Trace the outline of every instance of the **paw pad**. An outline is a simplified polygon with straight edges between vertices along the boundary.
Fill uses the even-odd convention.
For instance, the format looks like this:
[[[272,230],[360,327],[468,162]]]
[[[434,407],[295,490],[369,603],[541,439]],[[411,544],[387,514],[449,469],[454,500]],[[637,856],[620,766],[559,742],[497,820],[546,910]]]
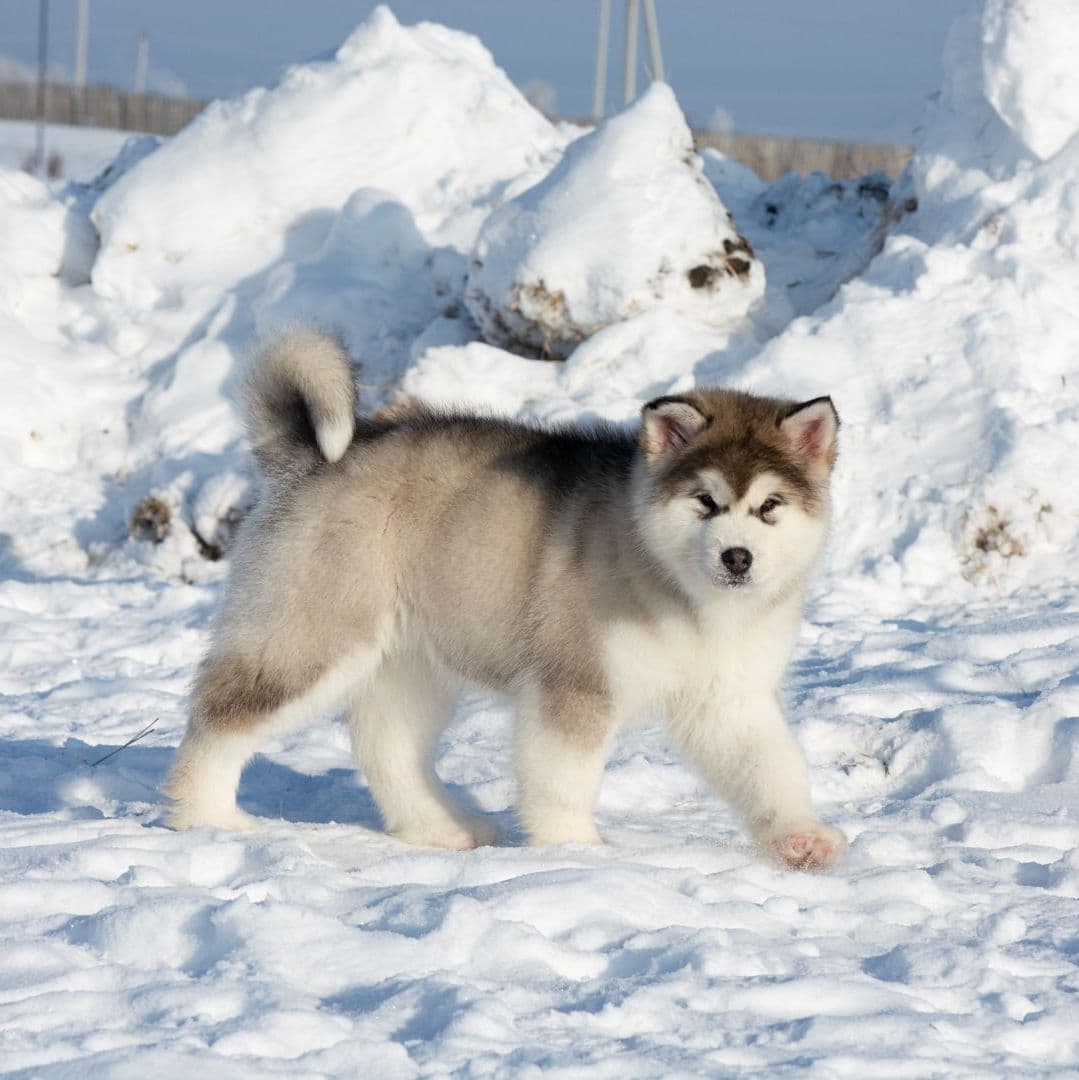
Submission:
[[[772,853],[791,868],[811,871],[820,870],[832,865],[839,859],[846,847],[846,839],[838,829],[823,825],[816,826],[775,839],[769,846]]]

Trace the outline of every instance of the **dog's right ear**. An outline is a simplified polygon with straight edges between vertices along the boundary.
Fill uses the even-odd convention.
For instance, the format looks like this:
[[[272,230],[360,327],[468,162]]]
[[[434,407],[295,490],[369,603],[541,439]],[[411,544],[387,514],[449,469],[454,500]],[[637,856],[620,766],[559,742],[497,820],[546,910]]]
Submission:
[[[641,446],[648,457],[660,457],[676,453],[688,445],[710,422],[689,399],[678,397],[660,397],[646,404],[642,409]]]

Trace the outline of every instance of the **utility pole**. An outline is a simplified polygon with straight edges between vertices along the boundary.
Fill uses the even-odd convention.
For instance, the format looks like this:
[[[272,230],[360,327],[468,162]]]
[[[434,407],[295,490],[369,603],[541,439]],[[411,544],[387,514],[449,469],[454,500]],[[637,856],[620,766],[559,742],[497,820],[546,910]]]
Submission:
[[[624,61],[623,102],[626,106],[636,98],[636,84],[638,40],[638,16],[639,0],[627,0],[626,4]]]
[[[655,5],[655,0],[643,0],[644,14],[649,47],[651,66],[651,75],[653,80],[665,81],[665,75],[658,28],[658,20]]]
[[[607,95],[607,54],[610,41],[610,0],[599,0],[599,26],[596,41],[596,62],[595,81],[592,87],[592,119],[597,123],[603,119]],[[622,101],[627,106],[637,95],[637,15],[640,9],[640,0],[625,0],[625,50],[622,62]],[[648,50],[652,79],[662,81],[666,78],[663,68],[663,54],[659,41],[659,18],[656,13],[656,0],[644,0],[645,12],[645,31],[648,36]]]
[[[47,64],[48,0],[39,0],[38,56],[36,116],[34,168],[37,173],[43,177],[46,173],[45,150],[46,118],[46,104],[47,86],[46,82]]]
[[[80,122],[84,119],[86,100],[89,18],[90,0],[77,0],[75,51],[73,83],[78,107],[78,118]]]
[[[593,120],[598,123],[605,111],[607,72],[607,62],[609,47],[610,25],[610,0],[599,0],[599,17],[593,99]]]
[[[143,32],[138,36],[134,84],[134,93],[139,94],[145,93],[146,89],[148,70],[149,46],[149,39],[147,33]]]
[[[605,105],[610,29],[610,0],[599,0],[599,15],[593,97],[593,120],[598,123],[605,113]],[[623,103],[628,104],[635,99],[638,58],[638,25],[641,0],[625,0],[623,82]],[[651,79],[661,81],[666,80],[660,42],[655,0],[643,0],[645,27],[648,40]]]

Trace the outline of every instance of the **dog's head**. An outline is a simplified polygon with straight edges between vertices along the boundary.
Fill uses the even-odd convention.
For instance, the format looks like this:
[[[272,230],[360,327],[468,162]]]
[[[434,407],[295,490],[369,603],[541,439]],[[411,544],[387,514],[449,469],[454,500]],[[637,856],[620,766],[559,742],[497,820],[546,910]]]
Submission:
[[[732,590],[776,597],[805,579],[823,544],[828,524],[828,484],[835,459],[838,418],[830,398],[824,397],[801,403],[720,390],[700,390],[684,395],[658,398],[643,407],[640,437],[642,464],[638,478],[638,517],[647,547],[695,601],[703,602]]]

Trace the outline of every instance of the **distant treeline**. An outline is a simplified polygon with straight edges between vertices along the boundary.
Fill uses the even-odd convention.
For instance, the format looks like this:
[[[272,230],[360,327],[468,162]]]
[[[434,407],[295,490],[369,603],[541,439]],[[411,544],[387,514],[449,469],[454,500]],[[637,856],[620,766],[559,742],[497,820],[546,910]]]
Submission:
[[[206,101],[184,99],[154,94],[135,94],[104,85],[87,86],[81,91],[67,84],[47,83],[46,88],[46,119],[51,123],[78,125],[170,135],[181,129],[206,106]],[[0,119],[35,120],[37,115],[37,86],[31,83],[0,83]]]
[[[713,148],[747,166],[768,182],[793,171],[804,173],[818,171],[826,173],[834,179],[856,178],[880,171],[893,178],[897,177],[911,158],[913,147],[899,144],[852,142],[743,134],[721,134],[696,132],[695,138],[699,148]]]
[[[805,172],[820,171],[838,179],[860,176],[879,171],[893,177],[901,171],[912,154],[909,146],[881,143],[863,143],[743,134],[720,134],[702,132],[694,133],[699,147],[712,147],[750,167],[765,180],[773,180],[791,171]],[[206,105],[205,101],[126,92],[109,86],[88,86],[81,92],[66,84],[49,83],[46,88],[46,118],[50,122],[172,135],[183,127]],[[34,120],[37,112],[36,85],[24,83],[0,83],[0,118]]]

